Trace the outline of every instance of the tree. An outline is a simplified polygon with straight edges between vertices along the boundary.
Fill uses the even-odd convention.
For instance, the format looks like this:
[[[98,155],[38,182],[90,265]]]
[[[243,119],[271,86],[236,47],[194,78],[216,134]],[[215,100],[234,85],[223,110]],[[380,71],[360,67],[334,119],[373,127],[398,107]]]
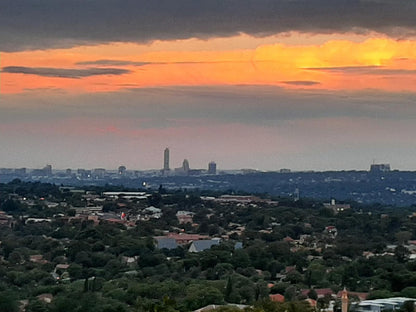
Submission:
[[[400,293],[402,295],[400,296],[411,298],[416,298],[416,287],[407,287],[403,289],[402,289]]]
[[[36,299],[36,300],[31,301],[28,306],[27,306],[25,311],[28,312],[48,312],[49,310],[45,303],[40,301],[41,300]]]
[[[402,245],[406,243],[407,243],[408,240],[411,239],[412,235],[412,233],[408,231],[400,231],[395,234],[395,238],[397,239],[398,243]]]
[[[414,312],[415,310],[415,306],[414,301],[405,301],[400,309],[400,311],[405,312]]]
[[[405,247],[401,245],[400,245],[395,248],[394,253],[397,260],[397,261],[402,263],[405,262],[405,261],[410,253],[408,249]]]
[[[8,199],[2,203],[1,208],[3,210],[10,213],[16,212],[20,210],[20,204],[17,202],[11,199]]]
[[[317,300],[318,298],[318,296],[315,290],[313,289],[311,289],[308,293],[307,295],[309,299],[310,298],[314,300]]]
[[[288,286],[290,287],[287,287],[284,293],[285,301],[291,301],[295,299],[296,297],[296,287],[292,286]]]
[[[187,296],[184,302],[187,310],[194,310],[207,305],[212,304],[223,304],[224,300],[223,294],[216,288],[211,286],[206,286],[198,284],[193,284],[188,286],[186,292],[187,292]]]
[[[0,292],[0,311],[5,312],[17,312],[18,310],[18,305],[15,294],[10,291],[6,291],[4,292]]]

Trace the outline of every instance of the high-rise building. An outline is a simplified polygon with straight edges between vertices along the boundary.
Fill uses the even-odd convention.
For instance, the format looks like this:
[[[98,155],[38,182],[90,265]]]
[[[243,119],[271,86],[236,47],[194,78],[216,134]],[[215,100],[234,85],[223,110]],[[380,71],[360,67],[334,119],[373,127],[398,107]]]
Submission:
[[[106,169],[102,168],[95,168],[92,172],[92,176],[97,179],[102,179],[104,178],[106,173]],[[120,166],[119,168],[119,175],[120,173]]]
[[[188,174],[190,169],[189,162],[187,159],[184,159],[182,168],[185,174]]]
[[[370,172],[373,173],[383,173],[388,172],[392,169],[390,169],[390,164],[372,164],[370,167]]]
[[[126,174],[126,167],[122,165],[123,166],[119,166],[118,169],[118,174],[121,176],[125,176]]]
[[[45,176],[51,176],[52,174],[52,166],[48,164],[49,165],[46,165],[43,169],[43,170],[45,174]]]
[[[169,148],[165,148],[164,153],[164,163],[163,170],[167,170],[166,171],[170,170],[169,163]]]
[[[216,173],[216,163],[213,161],[211,161],[208,165],[208,174],[210,174],[215,175]]]

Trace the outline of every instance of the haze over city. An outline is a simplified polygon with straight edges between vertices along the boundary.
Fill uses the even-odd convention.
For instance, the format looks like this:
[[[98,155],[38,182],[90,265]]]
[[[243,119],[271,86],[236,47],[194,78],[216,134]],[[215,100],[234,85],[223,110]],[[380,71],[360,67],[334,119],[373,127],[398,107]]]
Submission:
[[[368,169],[371,162],[388,163],[399,170],[415,170],[416,96],[416,48],[415,25],[416,5],[413,1],[381,0],[349,1],[265,1],[120,1],[54,1],[4,0],[0,5],[0,167],[40,168],[51,163],[56,168],[116,168],[121,164],[133,169],[162,168],[163,148],[170,147],[172,166],[181,166],[183,159],[188,159],[192,168],[205,168],[212,159],[223,169],[251,168],[265,170],[288,168],[295,170],[321,170]]]

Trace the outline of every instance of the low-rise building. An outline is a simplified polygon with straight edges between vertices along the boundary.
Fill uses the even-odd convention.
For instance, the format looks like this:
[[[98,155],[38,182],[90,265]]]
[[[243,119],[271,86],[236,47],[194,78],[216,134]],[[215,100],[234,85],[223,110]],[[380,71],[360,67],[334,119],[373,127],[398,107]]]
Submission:
[[[212,239],[210,240],[200,240],[192,242],[190,246],[188,251],[191,252],[200,252],[209,249],[213,246],[215,245],[219,245],[220,241],[219,239]]]

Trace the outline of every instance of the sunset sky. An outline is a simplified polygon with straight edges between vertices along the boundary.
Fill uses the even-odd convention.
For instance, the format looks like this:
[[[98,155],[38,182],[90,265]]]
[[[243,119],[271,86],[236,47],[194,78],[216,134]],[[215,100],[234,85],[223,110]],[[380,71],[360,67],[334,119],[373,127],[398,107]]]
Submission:
[[[189,160],[191,168],[206,168],[209,161],[215,160],[219,169],[251,168],[265,170],[288,168],[295,170],[331,170],[368,169],[372,162],[389,163],[395,169],[416,171],[416,0],[160,0],[144,1],[122,0],[1,0],[0,9],[0,168],[40,168],[50,163],[54,168],[116,168],[123,164],[129,169],[141,170],[162,167],[165,146],[171,150],[171,167],[179,167],[185,157]]]

